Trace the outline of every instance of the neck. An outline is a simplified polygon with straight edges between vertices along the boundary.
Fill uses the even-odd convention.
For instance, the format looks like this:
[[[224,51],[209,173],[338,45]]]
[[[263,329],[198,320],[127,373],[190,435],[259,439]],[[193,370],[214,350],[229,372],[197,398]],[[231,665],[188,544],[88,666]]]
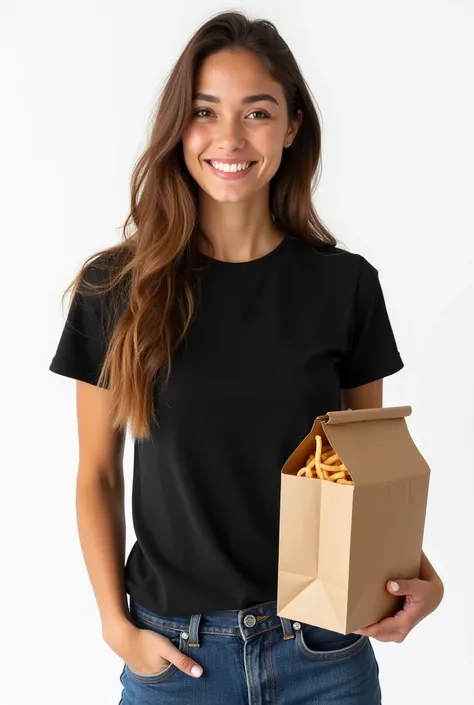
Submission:
[[[220,203],[204,194],[201,198],[199,213],[199,219],[200,229],[210,242],[212,246],[212,251],[203,237],[198,245],[203,253],[220,260],[232,262],[249,261],[263,256],[270,252],[282,241],[284,234],[275,226],[266,201],[264,209],[261,198],[252,204],[244,203]]]

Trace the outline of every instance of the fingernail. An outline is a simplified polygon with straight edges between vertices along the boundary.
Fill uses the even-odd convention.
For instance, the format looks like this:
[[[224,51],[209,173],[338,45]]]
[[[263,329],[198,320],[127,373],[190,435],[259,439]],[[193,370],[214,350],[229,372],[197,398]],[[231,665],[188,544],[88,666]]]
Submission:
[[[400,588],[399,584],[396,582],[392,582],[390,583],[391,589],[395,592],[397,592]]]
[[[202,675],[203,671],[202,667],[198,665],[194,665],[191,670],[192,675],[195,677],[199,677]]]

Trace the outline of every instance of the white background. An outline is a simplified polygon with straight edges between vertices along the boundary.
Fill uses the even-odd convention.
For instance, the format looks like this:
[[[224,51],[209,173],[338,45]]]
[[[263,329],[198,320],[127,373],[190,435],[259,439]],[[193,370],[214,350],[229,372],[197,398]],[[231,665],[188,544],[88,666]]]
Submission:
[[[1,75],[2,313],[1,568],[2,705],[112,705],[119,702],[121,661],[102,640],[100,622],[77,540],[74,497],[78,453],[75,412],[75,383],[47,371],[64,321],[59,297],[87,255],[118,240],[129,203],[129,179],[132,166],[143,148],[155,101],[169,69],[198,25],[216,12],[233,7],[215,3],[134,1],[20,2],[1,4]],[[323,175],[314,200],[329,229],[351,250],[361,253],[378,268],[405,369],[385,381],[384,405],[413,405],[409,429],[432,469],[424,549],[445,581],[446,595],[441,607],[416,628],[402,645],[373,642],[379,659],[385,705],[467,705],[474,702],[473,612],[472,583],[474,512],[472,441],[473,437],[473,201],[474,113],[472,84],[474,13],[472,0],[321,0],[282,2],[258,0],[238,7],[274,21],[295,55],[323,114]],[[130,516],[131,442],[126,447],[128,549],[134,540]]]

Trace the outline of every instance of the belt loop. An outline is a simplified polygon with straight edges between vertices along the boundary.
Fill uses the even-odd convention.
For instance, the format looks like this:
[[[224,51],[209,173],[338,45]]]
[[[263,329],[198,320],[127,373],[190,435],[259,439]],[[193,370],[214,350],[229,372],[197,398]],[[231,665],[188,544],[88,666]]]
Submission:
[[[294,638],[295,636],[291,621],[290,620],[286,618],[280,617],[281,623],[282,623],[283,633],[283,639],[285,640]]]
[[[200,647],[199,638],[199,627],[202,614],[193,614],[190,619],[189,632],[189,638],[188,647]]]

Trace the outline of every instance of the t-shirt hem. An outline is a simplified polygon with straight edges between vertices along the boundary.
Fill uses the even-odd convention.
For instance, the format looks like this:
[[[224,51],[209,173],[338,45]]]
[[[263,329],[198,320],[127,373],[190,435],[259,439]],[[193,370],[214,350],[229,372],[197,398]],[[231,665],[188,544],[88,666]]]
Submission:
[[[370,383],[390,376],[404,368],[404,362],[400,356],[394,363],[394,364],[387,367],[381,367],[352,378],[349,380],[341,380],[340,385],[341,389],[350,389]]]
[[[66,368],[62,367],[57,363],[53,361],[49,366],[49,371],[64,377],[77,380],[86,382],[95,386],[97,386],[97,381],[91,375],[84,372],[75,370],[73,371]]]

